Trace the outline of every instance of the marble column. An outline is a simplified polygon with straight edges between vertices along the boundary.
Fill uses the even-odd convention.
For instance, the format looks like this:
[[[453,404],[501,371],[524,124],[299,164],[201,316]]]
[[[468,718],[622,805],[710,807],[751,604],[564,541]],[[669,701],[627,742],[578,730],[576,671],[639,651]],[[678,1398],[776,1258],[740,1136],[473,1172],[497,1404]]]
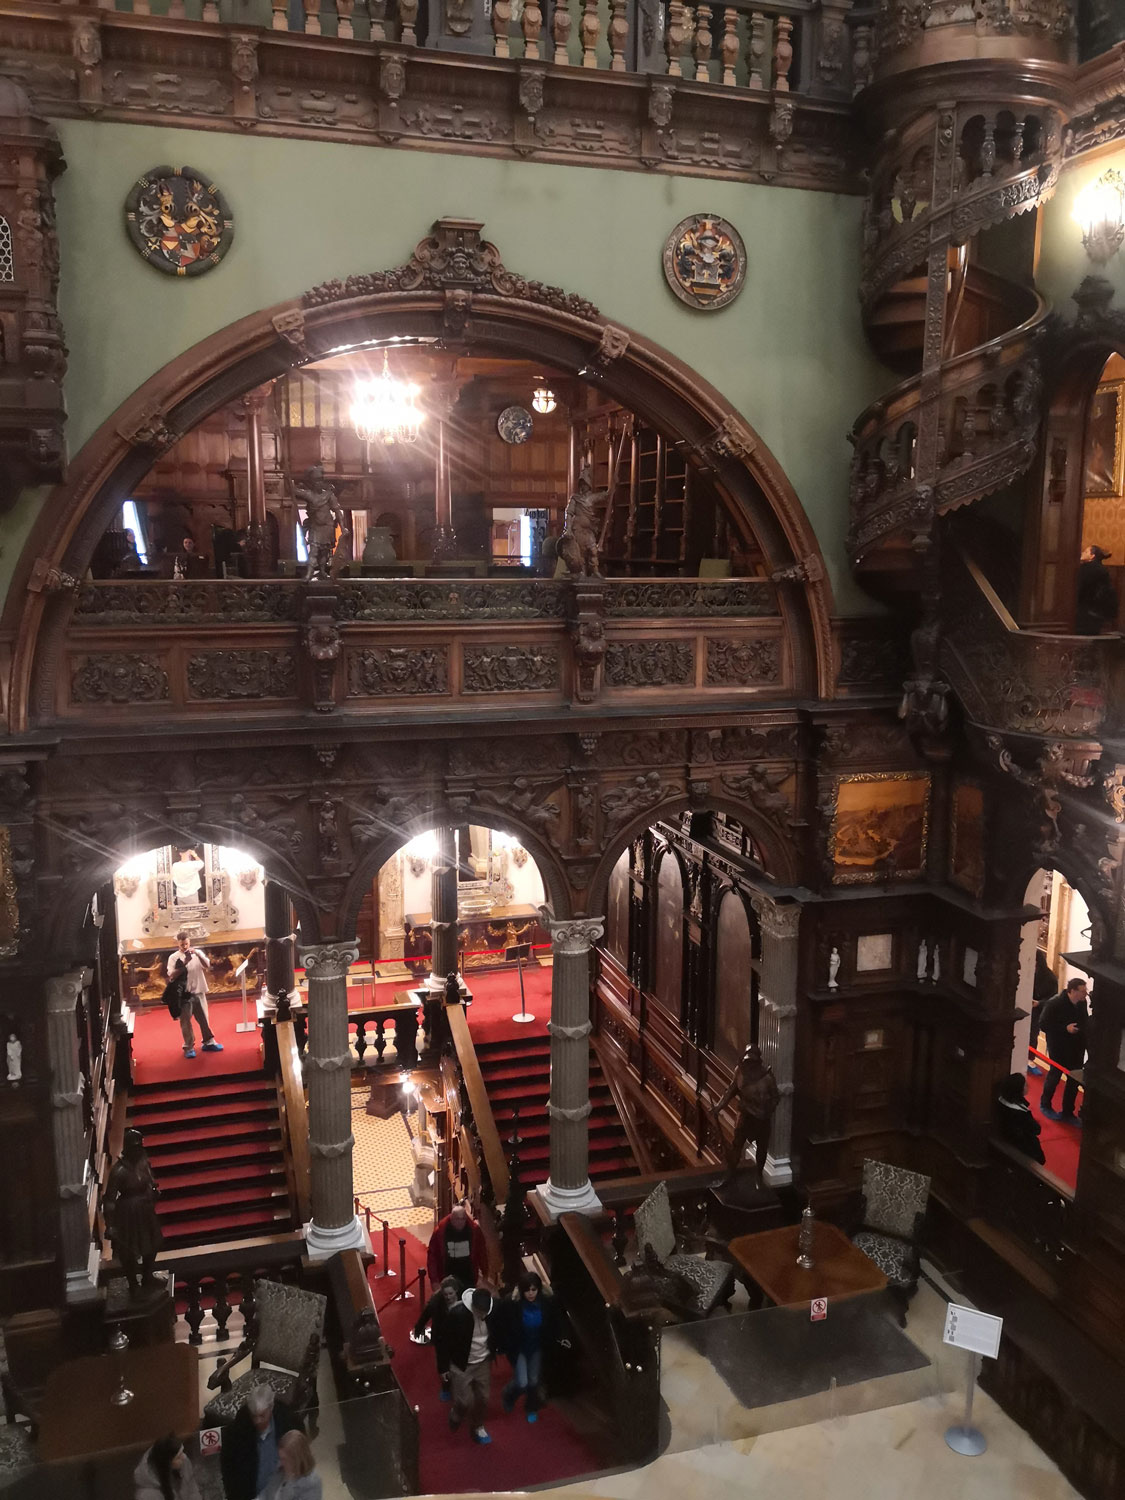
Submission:
[[[409,977],[410,972],[403,961],[405,939],[403,877],[403,856],[401,850],[385,862],[378,876],[378,925],[375,958],[382,961],[377,964],[381,977]]]
[[[306,1057],[310,1172],[311,1221],[306,1230],[307,1254],[313,1259],[326,1259],[341,1249],[368,1248],[367,1237],[354,1210],[352,1159],[354,1140],[351,1129],[350,1056],[347,1021],[347,973],[359,950],[354,942],[330,942],[303,950],[302,957],[308,982],[308,1044]]]
[[[589,983],[591,950],[604,931],[604,918],[553,919],[547,906],[541,908],[541,922],[551,932],[553,957],[551,1017],[547,1027],[551,1037],[550,1096],[547,1108],[550,1121],[550,1163],[548,1180],[536,1188],[554,1220],[568,1210],[596,1215],[602,1208],[590,1180],[588,1167],[589,1071],[590,1000]]]
[[[765,1063],[772,1068],[781,1096],[773,1120],[764,1177],[768,1186],[788,1185],[794,1177],[791,1163],[797,1003],[798,941],[801,907],[795,904],[779,905],[760,895],[752,900],[760,921],[762,940],[759,993],[759,1044]]]
[[[432,893],[431,902],[432,936],[431,971],[426,980],[426,989],[443,992],[447,975],[458,969],[457,928],[458,906],[458,886],[454,828],[449,826],[436,829],[437,849],[432,860]]]
[[[295,945],[289,896],[285,888],[274,880],[266,879],[264,887],[264,919],[266,939],[266,989],[272,1001],[284,990],[292,994],[295,988],[294,967],[294,953]]]
[[[52,1130],[59,1203],[60,1243],[68,1303],[96,1297],[99,1253],[90,1231],[89,1201],[97,1186],[87,1176],[88,1145],[83,1116],[84,1084],[80,1069],[75,1013],[83,988],[93,978],[90,970],[76,970],[46,980],[48,1049],[51,1083]]]

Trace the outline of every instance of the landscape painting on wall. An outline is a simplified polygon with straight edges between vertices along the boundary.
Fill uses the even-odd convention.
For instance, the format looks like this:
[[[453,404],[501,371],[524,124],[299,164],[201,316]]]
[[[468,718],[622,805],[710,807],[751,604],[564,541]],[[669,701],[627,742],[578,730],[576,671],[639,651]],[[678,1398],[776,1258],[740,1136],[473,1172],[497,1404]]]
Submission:
[[[983,894],[985,875],[984,840],[984,799],[982,787],[972,782],[958,782],[954,789],[950,857],[950,876],[953,883],[979,899]]]
[[[903,772],[848,776],[838,779],[828,846],[835,884],[844,884],[918,878],[924,872],[927,840],[930,781],[928,774]]]

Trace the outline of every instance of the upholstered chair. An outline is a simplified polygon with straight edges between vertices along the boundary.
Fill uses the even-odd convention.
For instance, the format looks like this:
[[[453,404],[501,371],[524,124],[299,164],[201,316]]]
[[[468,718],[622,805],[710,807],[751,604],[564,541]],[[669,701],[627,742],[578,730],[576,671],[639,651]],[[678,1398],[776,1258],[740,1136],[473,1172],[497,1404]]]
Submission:
[[[255,1283],[255,1314],[253,1327],[233,1355],[221,1362],[208,1381],[208,1388],[221,1392],[207,1403],[203,1414],[205,1424],[221,1425],[232,1421],[252,1388],[265,1383],[296,1411],[309,1411],[317,1406],[316,1376],[322,1342],[327,1298],[323,1295],[275,1282],[260,1280]],[[251,1368],[232,1381],[230,1370],[249,1355]]]
[[[718,1305],[728,1306],[734,1289],[734,1267],[725,1260],[707,1259],[705,1254],[691,1254],[678,1251],[666,1182],[661,1181],[633,1214],[638,1259],[642,1264],[650,1253],[668,1276],[689,1281],[694,1294],[691,1304],[684,1306],[683,1310],[705,1318]]]
[[[905,1325],[907,1307],[918,1286],[920,1241],[931,1184],[931,1177],[867,1158],[863,1165],[862,1193],[859,1215],[859,1228],[852,1235],[853,1241],[884,1273],[899,1305],[900,1321]]]

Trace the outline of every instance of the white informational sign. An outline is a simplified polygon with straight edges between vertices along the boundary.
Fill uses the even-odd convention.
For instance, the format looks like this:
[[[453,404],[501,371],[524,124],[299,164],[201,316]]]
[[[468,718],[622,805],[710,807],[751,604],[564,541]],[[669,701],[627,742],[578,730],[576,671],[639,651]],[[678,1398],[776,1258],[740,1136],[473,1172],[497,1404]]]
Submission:
[[[822,1321],[826,1319],[828,1303],[826,1298],[813,1298],[810,1304],[810,1321]]]
[[[221,1450],[222,1444],[222,1428],[206,1428],[199,1431],[199,1452],[202,1457],[217,1455]]]
[[[1003,1319],[951,1302],[948,1306],[943,1337],[943,1342],[991,1358],[996,1358],[999,1351]]]

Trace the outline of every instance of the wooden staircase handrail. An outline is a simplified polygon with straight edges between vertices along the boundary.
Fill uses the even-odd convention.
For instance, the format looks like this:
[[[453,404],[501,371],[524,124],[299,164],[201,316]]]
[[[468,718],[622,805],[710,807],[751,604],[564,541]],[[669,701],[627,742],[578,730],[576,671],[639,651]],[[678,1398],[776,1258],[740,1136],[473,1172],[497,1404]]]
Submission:
[[[279,1021],[275,1026],[281,1070],[283,1104],[285,1127],[284,1133],[292,1166],[298,1211],[301,1222],[307,1222],[311,1217],[309,1151],[307,1110],[299,1055],[293,1021]]]
[[[623,1277],[609,1256],[594,1223],[587,1216],[567,1211],[558,1217],[558,1225],[572,1245],[582,1264],[607,1307],[620,1307],[623,1299]]]
[[[446,1014],[489,1176],[495,1201],[499,1206],[505,1202],[508,1194],[509,1178],[507,1163],[463,1007],[459,1002],[446,1006]]]

